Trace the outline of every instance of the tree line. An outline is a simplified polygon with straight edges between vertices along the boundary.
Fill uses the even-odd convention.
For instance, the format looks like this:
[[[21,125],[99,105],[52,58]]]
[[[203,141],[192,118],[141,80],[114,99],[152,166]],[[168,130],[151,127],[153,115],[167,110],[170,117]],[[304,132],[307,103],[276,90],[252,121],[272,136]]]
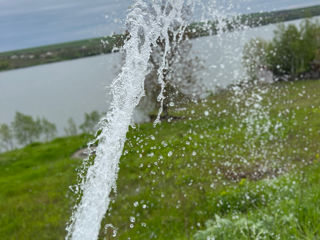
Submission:
[[[14,119],[10,125],[6,124],[0,124],[0,151],[9,151],[14,149],[17,147],[25,146],[31,144],[35,142],[47,142],[52,140],[57,137],[57,129],[55,124],[49,121],[45,118],[36,118],[36,119],[31,116],[18,112],[16,112]],[[94,134],[96,130],[97,123],[98,123],[102,115],[97,111],[92,111],[94,112],[84,114],[84,122],[80,125],[78,127],[72,118],[68,119],[67,125],[64,129],[65,135],[69,136],[73,136],[77,135],[81,133]]]

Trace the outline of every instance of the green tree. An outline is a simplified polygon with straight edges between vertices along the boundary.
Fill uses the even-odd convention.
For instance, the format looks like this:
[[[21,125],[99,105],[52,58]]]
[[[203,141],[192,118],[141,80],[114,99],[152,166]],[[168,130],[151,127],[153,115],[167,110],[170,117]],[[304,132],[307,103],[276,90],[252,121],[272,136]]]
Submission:
[[[14,148],[13,137],[14,139],[13,133],[10,127],[6,124],[1,124],[0,127],[0,150],[1,148],[7,151],[12,150]]]
[[[78,134],[77,126],[76,125],[73,119],[71,118],[69,118],[67,123],[67,127],[64,128],[64,130],[67,136],[74,136]]]
[[[85,120],[84,121],[79,127],[82,131],[84,133],[88,133],[93,134],[97,129],[97,125],[101,117],[99,113],[96,111],[94,111],[90,113],[85,113],[84,118],[85,116]]]
[[[47,119],[43,118],[42,117],[41,124],[41,132],[44,136],[45,137],[45,141],[47,141],[47,142],[51,140],[55,137],[56,137],[57,130],[56,125],[48,121]]]
[[[282,79],[294,79],[303,78],[310,75],[313,67],[312,64],[317,58],[320,47],[320,25],[318,21],[314,21],[307,19],[301,23],[299,28],[293,24],[286,25],[280,24],[276,30],[274,38],[269,42],[257,39],[255,39],[248,43],[244,49],[244,65],[251,76],[256,74],[258,69],[256,66],[262,64],[269,70],[271,70],[275,77]]]
[[[197,57],[192,55],[192,45],[191,41],[187,39],[184,39],[177,43],[172,40],[170,42],[170,50],[166,56],[166,68],[162,71],[163,80],[165,87],[163,94],[164,95],[163,118],[169,117],[168,111],[171,102],[180,102],[185,101],[190,98],[193,98],[200,95],[203,90],[203,86],[201,81],[199,78],[199,71],[203,70],[204,66],[201,60]],[[146,77],[145,82],[145,90],[146,94],[145,97],[140,104],[140,108],[145,108],[147,104],[152,108],[158,108],[157,104],[157,100],[161,90],[161,86],[158,81],[159,70],[162,63],[163,57],[166,47],[164,42],[158,42],[157,46],[153,47],[149,62],[149,73]]]
[[[253,39],[248,43],[244,46],[243,55],[243,64],[245,67],[249,77],[253,80],[257,80],[260,71],[265,71],[268,65],[267,60],[270,44],[266,41],[262,39],[258,39]]]
[[[4,60],[0,60],[0,70],[5,70],[9,68],[9,62]]]
[[[159,109],[159,100],[163,98],[163,113],[161,117],[165,119],[169,117],[168,111],[172,102],[184,102],[190,99],[198,97],[203,91],[204,87],[201,81],[199,71],[204,69],[204,63],[196,56],[192,52],[192,43],[188,37],[195,33],[189,30],[182,35],[180,30],[186,28],[178,21],[169,26],[168,36],[163,36],[167,41],[159,38],[156,43],[152,46],[151,53],[149,60],[149,73],[146,77],[144,83],[145,95],[141,100],[138,107],[140,109],[144,112],[150,113]],[[184,4],[182,10],[181,18],[186,22],[190,22],[192,14],[191,5]],[[163,1],[162,7],[162,11],[169,13],[173,8],[172,4],[168,1]],[[164,84],[164,90],[161,97],[160,95],[162,87],[158,80],[160,75]],[[145,35],[141,34],[140,37],[143,39]],[[165,65],[163,70],[163,60],[165,61]],[[127,36],[130,37],[130,32],[127,32]],[[167,55],[164,60],[164,54]],[[155,13],[157,11],[150,11]]]
[[[18,143],[22,145],[29,144],[30,144],[38,140],[39,140],[41,133],[42,130],[41,123],[40,119],[34,120],[31,116],[25,115],[19,112],[16,112],[14,120],[12,123],[12,126],[15,138],[17,139]]]
[[[270,54],[270,65],[274,73],[279,76],[284,75],[288,75],[294,77],[299,70],[300,69],[299,65],[302,60],[300,54],[301,56],[301,51],[300,46],[301,42],[299,30],[295,25],[291,24],[286,27],[284,24],[281,24],[275,32],[275,36],[271,44],[272,50],[274,54]]]
[[[320,21],[315,21],[307,20],[303,22],[302,21],[301,28],[301,32],[300,30],[301,37],[303,40],[300,47],[303,61],[301,64],[305,71],[309,72],[313,66],[309,63],[315,60],[318,60],[318,56],[320,48]]]

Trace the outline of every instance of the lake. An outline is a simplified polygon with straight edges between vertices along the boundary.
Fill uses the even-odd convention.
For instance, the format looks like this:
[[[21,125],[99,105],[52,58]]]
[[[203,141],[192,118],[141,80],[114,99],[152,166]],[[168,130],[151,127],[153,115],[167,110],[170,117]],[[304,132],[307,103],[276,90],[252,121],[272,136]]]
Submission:
[[[73,118],[78,125],[82,123],[84,119],[84,113],[96,110],[102,112],[106,112],[110,103],[109,86],[119,70],[120,58],[119,54],[109,54],[75,60],[62,62],[3,72],[0,72],[0,123],[10,123],[13,119],[16,111],[36,117],[44,117],[57,125],[59,135],[63,135],[63,129],[66,125],[69,118]],[[241,64],[241,56],[244,44],[254,37],[259,37],[265,39],[271,39],[276,26],[274,24],[262,27],[231,33],[226,33],[219,36],[206,37],[193,40],[193,52],[205,61],[205,70],[201,72],[201,76],[207,87],[213,90],[217,86],[223,87],[242,78],[245,73]],[[301,20],[297,20],[290,23],[299,24]],[[139,114],[135,117],[139,122]]]

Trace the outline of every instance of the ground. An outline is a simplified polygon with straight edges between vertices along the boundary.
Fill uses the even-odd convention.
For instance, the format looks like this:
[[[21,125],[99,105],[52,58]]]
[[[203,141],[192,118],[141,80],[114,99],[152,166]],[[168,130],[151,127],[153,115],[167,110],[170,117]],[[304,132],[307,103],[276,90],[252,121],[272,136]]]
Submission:
[[[231,89],[223,91],[209,97],[203,101],[172,107],[170,114],[174,117],[154,128],[151,123],[139,125],[129,131],[123,156],[121,160],[117,192],[112,194],[113,200],[108,213],[102,224],[100,239],[204,239],[214,236],[218,239],[320,239],[320,158],[320,81],[301,81],[264,85],[243,91],[238,95]],[[76,183],[76,170],[81,164],[81,160],[72,158],[73,153],[85,146],[90,137],[83,135],[74,137],[57,139],[49,143],[36,143],[19,150],[0,154],[0,239],[64,239],[65,229],[75,198],[69,187]],[[116,230],[116,238],[112,237]]]

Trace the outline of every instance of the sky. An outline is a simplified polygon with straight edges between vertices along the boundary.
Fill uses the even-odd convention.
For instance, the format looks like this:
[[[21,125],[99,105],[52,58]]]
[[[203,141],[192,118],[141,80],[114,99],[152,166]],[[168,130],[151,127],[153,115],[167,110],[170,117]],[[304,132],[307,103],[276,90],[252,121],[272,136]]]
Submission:
[[[128,10],[134,0],[0,0],[0,52],[63,42],[111,35],[114,31],[118,33],[123,32],[125,19]],[[319,4],[319,0],[203,0],[206,1],[215,1],[220,8],[228,5],[232,2],[235,2],[233,12],[242,13],[277,10],[316,5]]]

